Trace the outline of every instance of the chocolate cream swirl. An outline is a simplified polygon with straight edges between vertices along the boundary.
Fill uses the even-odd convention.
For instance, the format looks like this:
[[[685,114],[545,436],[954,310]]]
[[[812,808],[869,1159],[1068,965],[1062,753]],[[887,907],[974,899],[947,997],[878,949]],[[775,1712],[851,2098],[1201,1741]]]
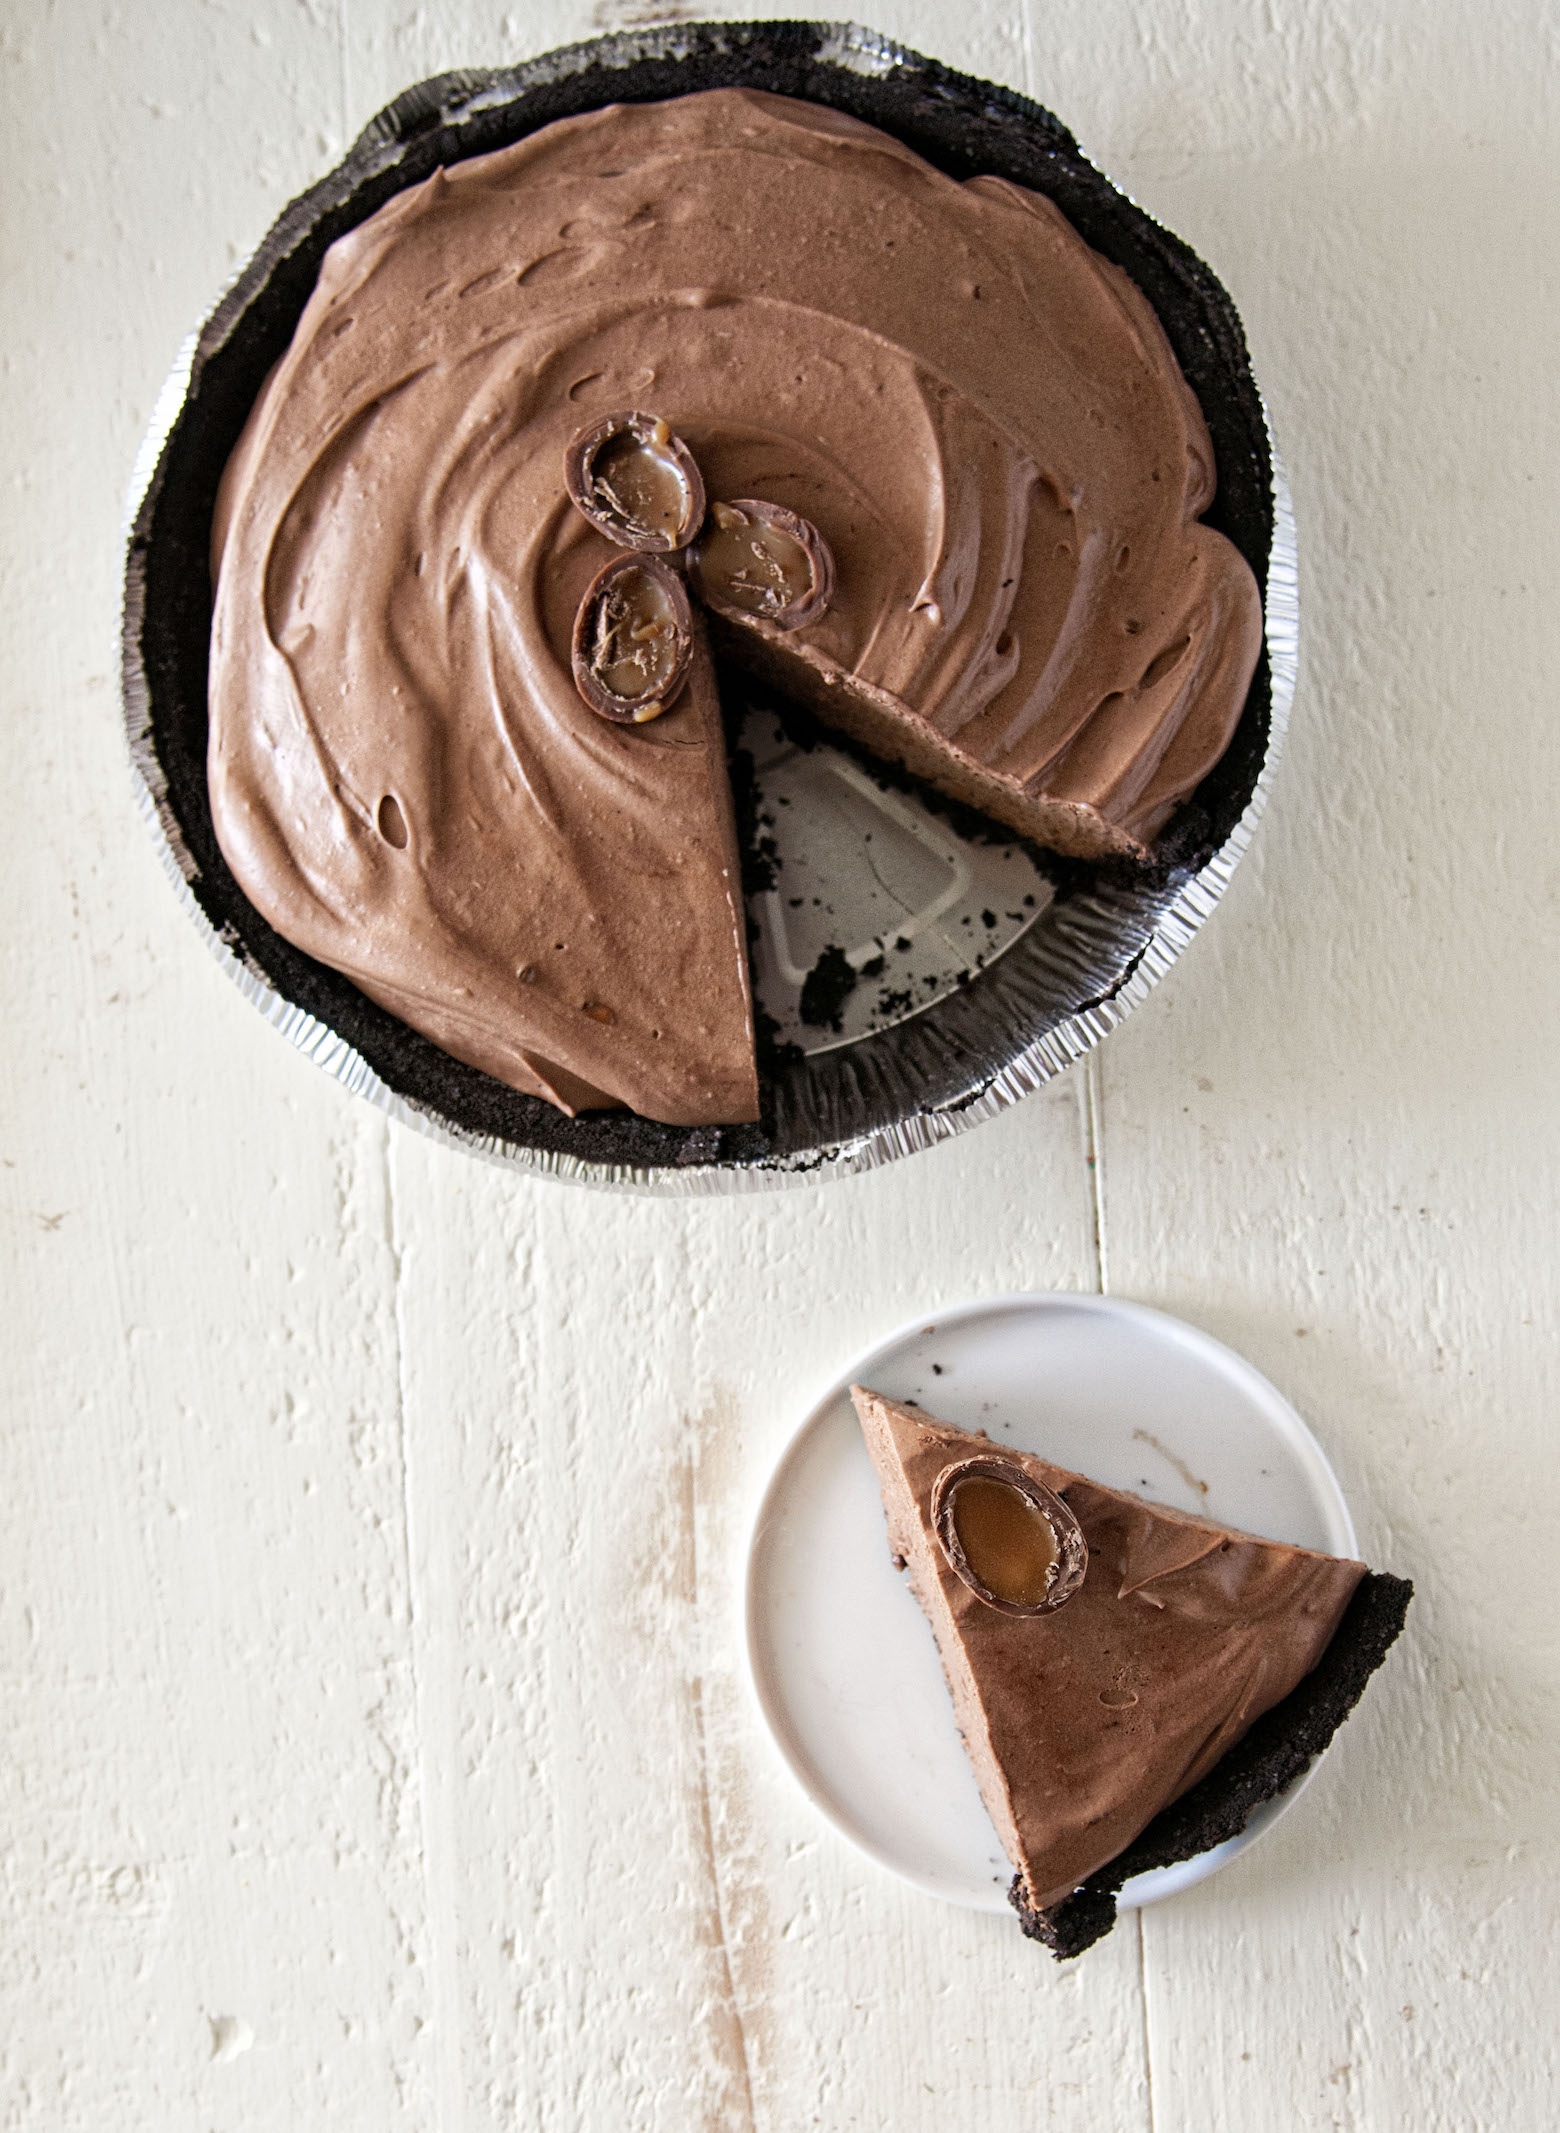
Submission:
[[[757,1110],[742,915],[719,721],[708,671],[663,720],[620,731],[584,707],[570,677],[570,635],[582,592],[613,551],[567,502],[561,473],[571,437],[614,408],[654,408],[693,449],[711,497],[764,497],[816,523],[840,564],[833,602],[786,650],[803,693],[878,705],[979,781],[993,813],[1040,803],[1083,850],[1140,852],[1223,749],[1239,714],[1260,644],[1260,603],[1249,568],[1199,517],[1214,493],[1213,455],[1203,420],[1148,303],[1042,199],[995,177],[956,183],[880,132],[823,108],[751,91],[722,90],[571,118],[409,189],[330,249],[290,348],[263,390],[224,478],[215,525],[209,784],[218,838],[242,888],[273,926],[458,1057],[570,1109],[615,1101],[674,1124],[753,1118]]]

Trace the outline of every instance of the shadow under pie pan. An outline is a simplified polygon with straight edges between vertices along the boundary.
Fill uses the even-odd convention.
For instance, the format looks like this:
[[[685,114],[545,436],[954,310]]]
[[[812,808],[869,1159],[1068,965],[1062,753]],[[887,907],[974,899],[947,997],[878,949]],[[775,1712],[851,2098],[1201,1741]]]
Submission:
[[[856,26],[785,22],[667,27],[589,41],[512,68],[452,73],[409,89],[371,123],[340,164],[285,211],[181,357],[163,392],[137,470],[125,584],[123,668],[127,734],[144,801],[178,891],[230,973],[275,1026],[347,1087],[448,1143],[523,1168],[600,1185],[685,1194],[759,1187],[872,1167],[993,1115],[1086,1053],[1167,970],[1221,896],[1261,814],[1292,697],[1296,654],[1295,549],[1288,499],[1233,303],[1205,265],[1095,170],[1057,119],[1014,92],[965,77]],[[1209,424],[1219,488],[1205,519],[1241,550],[1263,591],[1266,644],[1230,747],[1163,832],[1152,871],[1055,859],[844,750],[734,674],[721,673],[742,832],[756,997],[769,1038],[760,1053],[763,1118],[757,1125],[670,1127],[621,1111],[569,1117],[451,1057],[274,932],[242,894],[216,844],[206,787],[211,521],[219,478],[269,370],[286,349],[330,243],[440,166],[506,146],[572,113],[726,86],[755,87],[834,107],[891,133],[954,178],[993,173],[1049,196],[1091,246],[1124,269],[1152,303]],[[899,879],[861,863],[864,822]],[[817,976],[830,970],[840,980],[819,1021]]]

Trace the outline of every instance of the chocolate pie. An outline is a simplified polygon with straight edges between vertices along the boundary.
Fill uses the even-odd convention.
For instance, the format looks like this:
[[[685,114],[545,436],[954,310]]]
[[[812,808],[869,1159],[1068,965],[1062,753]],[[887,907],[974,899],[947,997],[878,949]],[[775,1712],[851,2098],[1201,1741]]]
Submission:
[[[1072,855],[1143,862],[1173,811],[1221,755],[1241,712],[1261,644],[1261,603],[1249,565],[1202,517],[1215,493],[1206,423],[1147,300],[1042,197],[996,176],[955,181],[888,135],[830,108],[752,90],[725,88],[562,118],[499,152],[451,163],[340,237],[227,465],[214,522],[208,793],[220,848],[246,896],[273,928],[459,1059],[569,1112],[620,1104],[667,1124],[720,1124],[759,1115],[744,922],[714,684],[679,613],[633,641],[612,620],[627,599],[645,616],[683,571],[717,646],[845,736],[1025,837]],[[625,695],[599,677],[626,643],[651,678]]]
[[[1194,1856],[1240,1832],[1254,1807],[1283,1790],[1326,1745],[1401,1628],[1412,1586],[1357,1563],[1245,1534],[1136,1497],[959,1429],[858,1386],[851,1393],[880,1482],[891,1550],[930,1620],[981,1795],[1015,1872],[1010,1897],[1026,1932],[1062,1956],[1077,1954],[1112,1926],[1117,1889],[1133,1874]]]

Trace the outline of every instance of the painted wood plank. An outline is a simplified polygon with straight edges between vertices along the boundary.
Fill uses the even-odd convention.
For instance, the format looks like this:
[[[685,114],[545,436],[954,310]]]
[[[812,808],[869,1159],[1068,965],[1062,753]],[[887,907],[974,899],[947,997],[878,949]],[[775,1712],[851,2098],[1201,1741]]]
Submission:
[[[398,1134],[394,1158],[419,1598],[425,1611],[427,1679],[429,1797],[444,1800],[443,1855],[431,1860],[460,2035],[446,2093],[465,2097],[465,2124],[736,2125],[932,2125],[954,2094],[977,2093],[993,2127],[1027,2127],[1038,2100],[1127,2127],[1146,2123],[1136,1936],[1106,1951],[1090,1977],[1056,1973],[1001,1920],[969,1918],[906,1891],[828,1832],[778,1763],[747,1691],[740,1651],[740,1585],[755,1500],[786,1438],[828,1380],[872,1339],[941,1302],[1012,1287],[1078,1286],[1092,1264],[1092,1219],[1073,1091],[1062,1088],[976,1137],[897,1173],[763,1199],[684,1205],[590,1195],[449,1166],[443,1152]]]
[[[917,1311],[996,1289],[1094,1285],[1093,1201],[1074,1090],[1064,1086],[964,1145],[882,1176],[753,1200],[686,1206],[599,1198],[472,1172],[452,1182],[447,1156],[398,1136],[396,1159],[417,1550],[446,1735],[426,1737],[430,1797],[443,1799],[446,1834],[434,1874],[449,1967],[440,1998],[459,2012],[459,2048],[441,2067],[453,2124],[906,2127],[942,2123],[951,2104],[974,2098],[992,2128],[1029,2127],[1038,2105],[1067,2123],[1147,2124],[1138,1947],[1129,1935],[1104,1954],[1091,1980],[1055,1972],[1006,1925],[929,1904],[850,1852],[801,1798],[763,1734],[741,1666],[739,1597],[750,1519],[775,1457],[823,1384],[871,1341]],[[420,73],[634,21],[634,8],[521,17],[515,47],[484,34],[479,10],[381,25],[367,52],[354,40],[350,72],[359,119]],[[956,60],[1012,76],[1020,24],[980,11]],[[882,25],[914,41],[936,36],[925,9]]]
[[[1551,381],[1554,291],[1531,267],[1555,250],[1556,65],[1552,39],[1520,61],[1516,19],[1444,7],[1410,40],[1358,22],[1332,40],[1319,15],[1252,18],[1217,9],[1103,104],[1098,154],[1216,263],[1241,302],[1294,480],[1302,548],[1304,671],[1292,749],[1252,861],[1183,970],[1102,1055],[1105,1208],[1112,1286],[1186,1315],[1245,1351],[1298,1402],[1336,1461],[1371,1560],[1415,1577],[1418,1593],[1406,1641],[1294,1816],[1225,1875],[1144,1920],[1157,2133],[1307,2125],[1373,2133],[1551,2125],[1556,2052],[1546,1949],[1555,1925],[1560,1656],[1549,1589],[1560,1467],[1553,1428],[1556,993],[1549,795],[1560,768],[1551,704],[1560,638],[1550,594],[1560,561],[1553,491],[1560,436]]]
[[[141,13],[84,5],[12,15],[4,29],[6,364],[0,635],[7,737],[5,1109],[0,1180],[8,1332],[0,1445],[0,1695],[7,1711],[0,1860],[7,1923],[0,1973],[0,2124],[13,2129],[423,2124],[427,2020],[393,1284],[385,1222],[385,1130],[270,1035],[218,971],[173,900],[132,800],[116,695],[121,503],[140,433],[179,342],[281,202],[339,147],[335,21],[285,6],[183,10],[155,36]]]

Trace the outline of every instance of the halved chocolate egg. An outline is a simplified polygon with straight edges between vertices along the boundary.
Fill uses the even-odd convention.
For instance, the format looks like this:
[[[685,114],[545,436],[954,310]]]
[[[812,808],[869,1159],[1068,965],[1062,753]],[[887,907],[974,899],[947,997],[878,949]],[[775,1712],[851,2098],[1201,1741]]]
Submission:
[[[690,576],[700,597],[715,611],[735,618],[758,617],[788,631],[807,627],[821,618],[834,592],[835,568],[831,550],[816,526],[789,509],[763,500],[746,498],[729,503],[715,501],[689,557]]]
[[[593,579],[577,613],[572,642],[572,668],[577,689],[589,708],[614,722],[640,724],[653,720],[670,707],[683,687],[694,650],[694,626],[687,592],[679,573],[655,555],[632,553],[613,558]]]
[[[645,553],[673,552],[686,546],[704,521],[706,500],[703,480],[691,454],[662,417],[639,411],[622,411],[609,416],[576,435],[565,454],[565,479],[569,497],[592,525],[614,544]]]
[[[1082,1584],[1088,1564],[1087,1544],[1075,1515],[1061,1497],[1034,1480],[1017,1461],[996,1454],[975,1456],[946,1467],[935,1482],[930,1506],[933,1528],[954,1573],[987,1605],[1012,1615],[1038,1615],[1058,1609]]]

